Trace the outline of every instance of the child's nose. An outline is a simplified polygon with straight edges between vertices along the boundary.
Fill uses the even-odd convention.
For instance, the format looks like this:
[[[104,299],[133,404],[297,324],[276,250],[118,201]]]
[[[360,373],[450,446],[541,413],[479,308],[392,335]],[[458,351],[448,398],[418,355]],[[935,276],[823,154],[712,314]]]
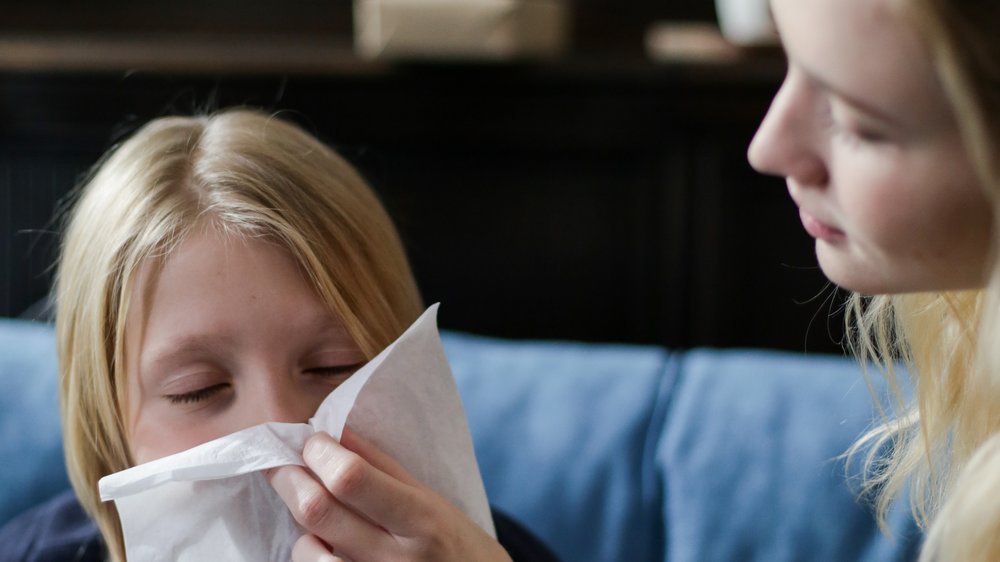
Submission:
[[[314,413],[316,407],[309,398],[299,389],[287,384],[273,384],[261,388],[260,396],[246,404],[250,412],[250,416],[258,418],[256,423],[280,422],[289,423],[305,423]]]

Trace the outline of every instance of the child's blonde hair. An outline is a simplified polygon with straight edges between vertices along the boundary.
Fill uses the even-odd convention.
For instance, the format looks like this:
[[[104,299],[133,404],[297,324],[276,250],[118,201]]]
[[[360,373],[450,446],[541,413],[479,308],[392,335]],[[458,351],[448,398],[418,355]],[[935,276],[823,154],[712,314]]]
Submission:
[[[851,452],[868,451],[869,489],[879,491],[878,510],[882,521],[892,501],[909,485],[913,510],[918,521],[930,531],[920,560],[961,560],[965,562],[994,562],[1000,559],[1000,389],[1000,231],[996,226],[1000,211],[1000,37],[995,30],[1000,18],[1000,4],[994,0],[890,0],[922,35],[980,181],[992,205],[994,221],[987,285],[979,290],[944,293],[865,297],[853,295],[848,316],[851,346],[863,363],[880,366],[895,388],[900,415],[868,434]],[[915,401],[905,405],[897,386],[893,360],[900,360],[906,365],[913,384]]]
[[[369,359],[390,343],[421,313],[422,304],[399,237],[381,204],[356,171],[338,155],[301,129],[280,119],[251,110],[230,110],[203,117],[168,117],[152,121],[107,155],[83,189],[69,220],[61,251],[56,284],[57,321],[65,456],[70,479],[83,506],[100,527],[113,561],[125,560],[120,524],[113,504],[99,502],[97,480],[132,465],[125,430],[124,329],[136,273],[145,260],[166,257],[199,219],[208,218],[225,233],[266,237],[284,245],[307,274],[318,295],[343,322],[349,333]]]

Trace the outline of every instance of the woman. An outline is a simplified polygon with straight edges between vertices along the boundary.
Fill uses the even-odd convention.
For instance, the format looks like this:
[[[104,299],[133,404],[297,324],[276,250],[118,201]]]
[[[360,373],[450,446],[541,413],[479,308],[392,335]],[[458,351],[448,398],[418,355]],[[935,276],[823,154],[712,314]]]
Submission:
[[[915,403],[861,440],[852,451],[868,450],[869,490],[878,490],[881,516],[909,482],[917,520],[931,526],[922,560],[1000,561],[1000,386],[1000,268],[996,222],[1000,205],[1000,87],[1000,37],[994,31],[1000,19],[1000,3],[971,0],[773,0],[772,11],[789,58],[789,73],[749,149],[750,163],[761,172],[784,176],[806,231],[815,238],[819,264],[831,281],[857,292],[849,302],[851,346],[863,362],[875,361],[892,380],[894,359],[903,359],[914,382]],[[888,445],[888,457],[876,456]]]

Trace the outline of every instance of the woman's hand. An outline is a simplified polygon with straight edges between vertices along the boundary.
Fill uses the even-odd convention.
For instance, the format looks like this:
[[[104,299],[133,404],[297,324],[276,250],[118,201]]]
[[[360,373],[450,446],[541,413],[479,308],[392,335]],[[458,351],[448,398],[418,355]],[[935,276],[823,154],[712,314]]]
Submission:
[[[303,454],[308,469],[298,466],[286,466],[268,471],[269,481],[289,508],[295,520],[308,531],[293,547],[293,562],[332,562],[340,560],[355,562],[413,561],[460,562],[511,561],[509,555],[495,540],[448,501],[410,476],[401,466],[374,446],[345,428],[341,444],[325,433],[317,433],[307,441]]]

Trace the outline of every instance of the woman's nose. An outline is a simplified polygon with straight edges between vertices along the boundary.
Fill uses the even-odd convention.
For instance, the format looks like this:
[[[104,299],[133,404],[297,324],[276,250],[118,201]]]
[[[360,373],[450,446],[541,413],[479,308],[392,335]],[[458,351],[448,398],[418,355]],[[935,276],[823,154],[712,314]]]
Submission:
[[[822,126],[818,121],[813,94],[790,74],[781,86],[748,149],[748,159],[753,168],[764,174],[783,176],[794,180],[801,185],[817,187],[825,185],[829,179],[826,165],[820,149]]]

